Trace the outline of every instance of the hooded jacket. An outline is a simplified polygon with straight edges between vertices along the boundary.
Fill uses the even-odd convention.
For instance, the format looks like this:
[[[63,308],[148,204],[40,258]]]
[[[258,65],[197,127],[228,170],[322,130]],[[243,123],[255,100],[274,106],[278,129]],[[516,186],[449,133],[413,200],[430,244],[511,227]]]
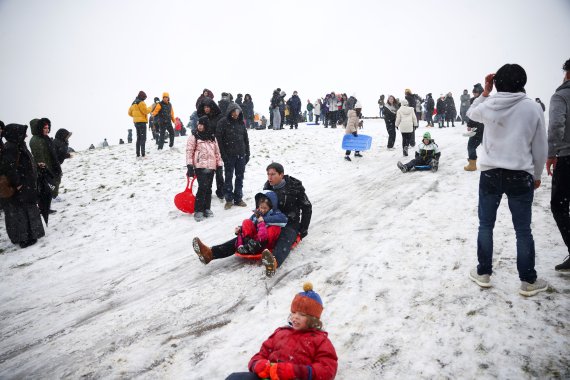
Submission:
[[[418,126],[417,117],[413,108],[407,105],[407,101],[403,99],[401,106],[396,113],[396,118],[395,125],[399,128],[401,133],[410,133],[414,131],[414,127]]]
[[[537,103],[522,92],[513,93],[507,92],[499,92],[489,97],[479,96],[467,111],[467,117],[471,120],[485,124],[482,143],[478,151],[478,162],[482,171],[498,168],[525,171],[533,175],[534,180],[540,180],[545,164],[547,156],[547,143],[543,112]]]
[[[287,223],[287,217],[279,210],[278,205],[278,200],[277,196],[274,191],[268,190],[263,190],[265,191],[255,194],[255,201],[257,206],[260,199],[264,197],[268,198],[271,203],[272,209],[266,213],[263,217],[264,221],[267,226],[274,226],[285,227]],[[253,214],[250,218],[254,223],[257,223],[257,215]]]
[[[198,118],[204,116],[208,117],[209,126],[212,130],[215,135],[218,122],[221,117],[221,113],[220,109],[216,103],[211,98],[205,97],[199,105],[197,109],[197,114]],[[210,113],[208,114],[205,113],[204,109],[207,105],[210,109]]]
[[[133,102],[128,111],[128,115],[132,117],[134,123],[140,123],[138,122],[147,123],[148,121],[148,115],[152,110],[146,106],[145,102],[137,97]]]
[[[347,114],[348,118],[347,126],[346,126],[345,130],[345,134],[351,134],[358,131],[359,118],[357,113],[354,109],[350,109]]]
[[[262,344],[260,351],[253,356],[248,365],[249,370],[253,372],[253,368],[258,360],[268,360],[273,363],[277,363],[281,362],[293,364],[294,375],[296,379],[331,380],[335,378],[338,366],[338,358],[335,350],[326,332],[314,329],[300,330],[296,330],[290,327],[280,327]]]
[[[25,145],[25,141],[27,126],[16,124],[7,124],[4,129],[3,135],[6,141],[0,162],[0,171],[7,176],[11,185],[15,188],[22,186],[16,193],[13,198],[22,202],[35,204],[37,201],[37,164],[32,155]]]
[[[195,168],[211,169],[214,170],[223,165],[218,145],[216,141],[207,139],[205,140],[196,138],[195,134],[190,134],[187,141],[186,158],[187,165],[191,165]]]
[[[72,157],[68,151],[69,145],[68,141],[72,133],[63,128],[56,131],[55,137],[53,141],[57,159],[60,164],[67,158]]]
[[[47,119],[43,118],[44,119],[34,119],[30,122],[32,137],[29,142],[30,149],[36,162],[39,163],[43,162],[51,173],[56,176],[61,176],[62,173],[60,164],[56,153],[54,144],[52,139],[48,136],[43,135],[43,126],[47,123]]]
[[[214,95],[211,90],[207,89],[204,89],[202,93],[198,98],[196,102],[196,109],[198,109],[203,100],[207,97],[213,100],[214,99]],[[204,92],[208,93],[207,94],[207,96],[204,96]]]
[[[250,156],[250,151],[248,135],[244,123],[242,110],[237,104],[232,102],[228,106],[224,117],[219,120],[216,130],[216,137],[220,150],[223,159],[232,156]],[[233,119],[231,115],[236,108],[239,112],[238,119]]]
[[[268,181],[264,184],[263,190],[270,190],[274,191],[278,199],[278,208],[288,217],[288,225],[297,230],[302,234],[307,232],[308,230],[312,214],[312,205],[307,196],[301,181],[288,175],[284,176],[285,185],[280,188],[273,188]]]
[[[548,140],[548,157],[561,157],[570,155],[570,80],[567,80],[558,88],[551,98],[550,102],[549,113]]]

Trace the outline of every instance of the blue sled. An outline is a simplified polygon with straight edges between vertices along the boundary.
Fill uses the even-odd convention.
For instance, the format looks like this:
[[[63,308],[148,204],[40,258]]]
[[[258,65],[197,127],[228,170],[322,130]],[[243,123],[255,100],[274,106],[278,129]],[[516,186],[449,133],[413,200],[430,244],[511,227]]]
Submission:
[[[363,151],[370,150],[372,142],[372,137],[367,135],[357,135],[356,137],[351,134],[345,134],[343,138],[342,145],[342,150],[359,151]]]

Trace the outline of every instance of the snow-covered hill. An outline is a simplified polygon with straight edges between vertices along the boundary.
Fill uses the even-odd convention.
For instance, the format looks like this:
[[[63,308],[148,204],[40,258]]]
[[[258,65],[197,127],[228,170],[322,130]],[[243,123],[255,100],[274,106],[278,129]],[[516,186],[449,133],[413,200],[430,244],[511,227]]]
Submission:
[[[501,204],[495,234],[495,271],[492,289],[482,290],[466,277],[476,262],[478,173],[465,173],[467,139],[461,135],[465,128],[429,129],[443,153],[439,172],[400,173],[395,163],[402,158],[400,149],[387,151],[384,121],[368,119],[362,132],[373,136],[373,149],[352,162],[344,162],[340,142],[344,131],[304,125],[293,131],[250,131],[252,157],[245,174],[244,199],[250,205],[266,179],[265,166],[273,160],[283,163],[286,173],[302,180],[314,208],[308,237],[294,250],[274,278],[266,278],[260,266],[234,257],[202,265],[191,248],[191,240],[196,235],[208,244],[221,243],[232,237],[234,227],[250,214],[250,208],[225,209],[216,199],[212,205],[215,217],[200,223],[175,209],[172,198],[185,187],[185,138],[177,138],[174,150],[157,151],[151,140],[148,159],[136,161],[133,144],[82,152],[64,163],[63,202],[54,204],[46,237],[33,247],[18,250],[7,240],[3,220],[0,227],[0,378],[156,378],[222,379],[233,371],[245,371],[249,359],[276,327],[285,324],[292,298],[309,279],[324,301],[323,321],[340,359],[337,379],[456,378],[570,378],[570,279],[553,271],[567,252],[549,210],[551,179],[545,176],[536,194],[532,218],[539,276],[549,281],[552,290],[527,299],[519,296],[514,233],[506,200]]]

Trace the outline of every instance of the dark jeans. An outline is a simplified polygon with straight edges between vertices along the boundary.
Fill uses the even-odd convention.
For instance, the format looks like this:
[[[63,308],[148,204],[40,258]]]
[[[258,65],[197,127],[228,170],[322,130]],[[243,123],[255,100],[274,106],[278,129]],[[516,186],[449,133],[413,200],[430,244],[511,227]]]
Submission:
[[[471,160],[477,160],[476,148],[480,145],[482,140],[483,134],[483,130],[480,128],[478,128],[475,135],[469,138],[467,147],[468,153],[468,158]]]
[[[273,250],[273,254],[277,261],[279,267],[285,261],[291,251],[291,247],[297,238],[298,232],[298,228],[295,228],[288,224],[282,228],[279,237]],[[237,238],[234,238],[226,242],[212,247],[213,259],[222,259],[234,255]]]
[[[245,120],[246,124],[246,128],[249,129],[253,128],[254,122],[253,118],[246,118]]]
[[[534,181],[532,175],[524,171],[518,171],[503,169],[493,169],[481,172],[479,187],[479,203],[478,207],[479,225],[477,244],[477,250],[478,262],[477,271],[479,275],[492,274],[493,243],[493,232],[498,208],[503,194],[507,195],[508,203],[511,214],[516,236],[517,260],[517,267],[520,280],[532,283],[536,280],[537,276],[535,269],[535,247],[531,229],[532,205],[534,193]]]
[[[569,214],[570,198],[570,156],[566,156],[557,158],[557,164],[552,177],[551,204],[551,211],[562,236],[564,242],[570,251],[570,218]]]
[[[338,111],[329,111],[327,114],[331,128],[336,128],[337,124]]]
[[[241,372],[239,373],[233,373],[229,375],[226,379],[227,380],[258,380],[260,379],[255,373],[251,372]]]
[[[145,154],[146,132],[146,123],[142,122],[136,122],[138,123],[134,123],[137,135],[136,144],[136,155],[137,157],[141,155],[141,153],[144,158]]]
[[[168,130],[169,134],[169,138],[170,142],[169,143],[169,147],[172,147],[174,143],[174,131],[171,123],[169,124],[160,124],[160,134],[158,146],[158,149],[162,149],[165,141],[165,131]]]
[[[413,132],[405,133],[402,132],[402,146],[404,149],[408,149],[407,148],[410,144],[412,133]]]
[[[320,116],[319,114],[315,114],[315,124],[317,125],[319,124],[319,120]]]
[[[211,169],[195,168],[195,173],[198,183],[198,189],[196,193],[195,208],[195,212],[203,212],[210,209],[211,205],[212,185],[215,171]]]
[[[426,123],[427,121],[428,125],[432,125],[433,127],[433,116],[432,112],[427,112],[426,110]]]
[[[219,198],[224,198],[224,195],[223,190],[224,184],[223,167],[220,167],[220,168],[216,170],[215,176],[216,180],[216,196]]]
[[[244,155],[233,155],[226,158],[224,162],[225,174],[224,191],[224,195],[226,202],[230,202],[239,203],[243,197],[243,192],[242,192],[245,169],[246,164]],[[235,187],[232,183],[234,172],[235,170]]]
[[[396,137],[395,120],[391,119],[384,118],[385,123],[388,134],[388,138],[387,147],[389,148],[393,148],[395,143]]]
[[[417,126],[415,126],[414,128],[413,126],[413,131],[411,132],[410,137],[409,145],[413,147],[416,145],[415,136],[415,132],[417,128]]]

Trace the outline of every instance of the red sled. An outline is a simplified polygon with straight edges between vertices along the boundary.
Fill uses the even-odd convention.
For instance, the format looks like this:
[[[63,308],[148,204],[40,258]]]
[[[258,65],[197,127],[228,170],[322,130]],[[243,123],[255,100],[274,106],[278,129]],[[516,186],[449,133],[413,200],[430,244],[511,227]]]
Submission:
[[[257,254],[240,254],[236,250],[235,255],[241,258],[251,260],[261,260],[262,256],[262,254],[261,253]],[[301,239],[300,235],[297,235],[297,237],[291,247],[292,250],[298,245],[301,240]]]
[[[177,208],[182,212],[191,214],[194,213],[195,207],[195,195],[193,194],[192,187],[196,177],[192,177],[192,181],[190,183],[190,177],[187,177],[187,184],[185,190],[182,192],[177,194],[174,198],[174,203]]]

